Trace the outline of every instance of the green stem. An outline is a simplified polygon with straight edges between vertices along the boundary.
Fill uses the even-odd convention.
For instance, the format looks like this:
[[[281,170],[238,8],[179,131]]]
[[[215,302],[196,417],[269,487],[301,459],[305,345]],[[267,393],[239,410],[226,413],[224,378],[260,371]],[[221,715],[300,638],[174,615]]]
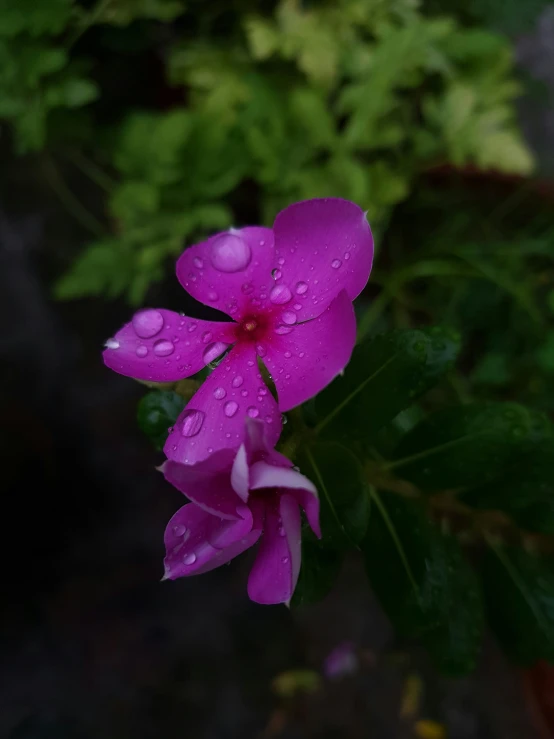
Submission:
[[[66,153],[71,162],[92,181],[110,195],[118,183],[106,173],[94,162],[87,157],[81,152],[76,150]]]

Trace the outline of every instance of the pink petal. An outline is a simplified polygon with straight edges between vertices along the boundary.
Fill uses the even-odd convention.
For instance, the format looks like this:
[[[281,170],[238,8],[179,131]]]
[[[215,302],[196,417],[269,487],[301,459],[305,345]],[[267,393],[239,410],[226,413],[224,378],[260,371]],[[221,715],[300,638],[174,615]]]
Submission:
[[[243,506],[243,517],[235,521],[224,520],[206,512],[191,502],[180,508],[170,520],[164,535],[166,550],[164,579],[175,579],[179,577],[205,573],[229,561],[246,550],[257,541],[261,533],[261,526],[254,526],[252,515],[246,506]]]
[[[217,342],[228,344],[234,343],[234,323],[212,322],[193,319],[165,309],[147,309],[137,312],[132,320],[106,342],[106,348],[103,354],[105,364],[117,373],[136,378],[156,382],[173,382],[194,374],[203,368],[207,363],[204,357],[207,349]]]
[[[257,364],[254,345],[243,344],[234,348],[208,377],[180,415],[164,446],[164,452],[169,459],[188,464],[193,464],[205,458],[218,449],[230,448],[236,450],[243,443],[245,432],[245,419],[255,413],[267,425],[268,442],[273,445],[277,442],[281,429],[281,417],[274,399],[263,383]]]
[[[239,230],[234,229],[214,235],[206,241],[186,249],[177,262],[177,276],[181,284],[188,293],[201,302],[228,314],[236,320],[258,310],[261,305],[268,302],[269,291],[273,285],[271,274],[274,261],[274,241],[272,229],[257,227],[247,227]]]
[[[233,449],[223,449],[215,452],[205,459],[195,464],[182,464],[169,459],[163,466],[163,472],[166,479],[194,503],[204,510],[223,519],[235,520],[241,517],[237,512],[237,507],[242,506],[243,502],[232,488],[230,481],[230,474],[234,456]]]
[[[272,496],[267,504],[263,534],[258,553],[248,580],[248,594],[253,601],[263,604],[275,604],[288,602],[292,596],[298,579],[301,556],[301,522],[298,504],[291,495]]]
[[[271,464],[283,467],[293,467],[292,462],[286,457],[278,452],[274,448],[274,442],[271,442],[270,428],[263,422],[258,419],[246,418],[246,428],[245,445],[247,461],[249,465],[253,465],[256,461],[263,460]]]
[[[271,374],[277,390],[280,410],[285,412],[314,396],[330,383],[347,365],[355,344],[356,334],[356,322],[352,302],[344,289],[318,318],[297,326],[287,335],[274,335],[268,344],[264,362]]]
[[[313,483],[306,477],[292,468],[277,467],[264,461],[254,463],[250,471],[250,490],[275,489],[288,492],[305,511],[310,525],[316,535],[321,539],[321,533],[319,521],[319,502],[317,490]]]
[[[319,315],[343,288],[352,301],[363,289],[369,277],[373,256],[373,240],[370,228],[363,211],[352,202],[335,198],[326,198],[295,203],[277,215],[274,226],[276,262],[281,275],[278,284],[289,287],[293,299],[286,306],[300,305],[296,312],[299,322]]]
[[[246,447],[243,442],[238,450],[233,463],[231,474],[231,483],[232,487],[238,496],[246,503],[249,497],[249,470]]]

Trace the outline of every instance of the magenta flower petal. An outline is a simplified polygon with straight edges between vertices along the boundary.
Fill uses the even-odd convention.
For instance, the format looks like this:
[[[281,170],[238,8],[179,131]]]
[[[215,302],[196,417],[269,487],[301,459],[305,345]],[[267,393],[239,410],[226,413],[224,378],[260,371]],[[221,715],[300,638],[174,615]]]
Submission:
[[[248,502],[250,483],[249,485],[250,477],[247,452],[244,442],[239,448],[237,452],[232,466],[230,482],[233,489],[236,493],[244,502]]]
[[[272,502],[267,502],[263,535],[255,561],[248,580],[248,594],[252,600],[261,604],[275,604],[288,602],[291,598],[298,579],[301,556],[301,522],[299,506],[291,495],[274,496]]]
[[[278,393],[279,407],[283,413],[304,402],[318,393],[344,369],[350,358],[356,339],[356,324],[354,310],[350,299],[344,289],[318,318],[295,327],[293,331],[285,335],[275,335],[268,346],[264,361],[273,378]]]
[[[154,382],[173,382],[197,373],[207,364],[205,357],[207,348],[218,342],[227,345],[235,341],[231,323],[203,321],[183,316],[175,312],[163,309],[147,309],[137,312],[132,320],[106,342],[106,348],[103,354],[104,361],[107,366],[120,374]]]
[[[191,465],[182,464],[169,460],[163,465],[163,471],[165,478],[190,500],[204,510],[223,519],[237,520],[241,517],[236,509],[244,504],[231,485],[228,470],[233,463],[234,453],[232,449],[223,449],[217,451],[208,458]]]
[[[369,277],[373,256],[373,240],[370,228],[363,211],[354,203],[341,199],[327,198],[305,201],[292,205],[277,215],[274,225],[276,266],[280,276],[278,284],[288,287],[296,304],[301,307],[297,310],[298,320],[302,321],[319,316],[341,290],[345,289],[351,301],[363,290]]]
[[[191,502],[179,509],[171,519],[165,531],[164,539],[166,550],[164,580],[205,573],[226,563],[252,546],[261,535],[261,525],[254,526],[253,518],[247,507],[243,506],[245,517],[234,521],[225,520],[208,513]]]
[[[309,479],[294,469],[275,466],[263,461],[259,461],[252,465],[250,472],[250,490],[271,489],[278,489],[290,494],[305,511],[310,526],[316,535],[321,539],[321,533],[319,521],[319,502],[317,489]]]
[[[169,459],[187,464],[193,464],[207,457],[218,449],[232,448],[236,450],[243,441],[245,430],[245,417],[259,417],[267,426],[268,441],[274,445],[279,437],[281,429],[281,417],[275,400],[263,382],[257,364],[255,350],[251,344],[244,344],[233,349],[210,375],[193,397],[179,417],[164,446],[164,452]]]
[[[271,272],[275,258],[273,230],[261,227],[247,227],[217,234],[206,241],[186,249],[177,262],[177,276],[181,284],[188,293],[201,302],[228,314],[238,320],[253,308],[258,308],[268,302],[268,291],[272,288]]]

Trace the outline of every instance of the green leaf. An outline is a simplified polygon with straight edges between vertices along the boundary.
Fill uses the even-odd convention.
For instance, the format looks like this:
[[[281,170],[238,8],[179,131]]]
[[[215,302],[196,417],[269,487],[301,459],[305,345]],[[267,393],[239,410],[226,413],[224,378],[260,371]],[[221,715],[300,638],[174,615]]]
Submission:
[[[448,408],[434,413],[411,430],[401,441],[394,454],[394,461],[388,466],[395,470],[399,476],[412,482],[425,491],[460,488],[479,485],[499,477],[506,472],[507,467],[517,467],[535,445],[545,439],[552,438],[552,428],[544,415],[514,403],[478,403]]]
[[[368,486],[363,468],[354,453],[336,443],[314,443],[301,449],[298,456],[298,462],[303,473],[311,479],[318,490],[320,502],[320,517],[323,547],[335,549],[356,548],[365,534],[370,511],[370,500]]]
[[[554,557],[540,556],[528,553],[518,548],[508,548],[491,542],[483,562],[482,570],[483,584],[490,624],[505,651],[517,662],[529,665],[542,658],[554,664]]]
[[[371,585],[393,625],[402,636],[409,638],[419,637],[439,667],[448,674],[462,674],[471,670],[475,665],[481,644],[483,617],[479,586],[473,573],[463,558],[456,540],[442,535],[426,516],[420,504],[391,494],[375,493],[373,513],[366,536],[361,546]]]
[[[137,419],[139,427],[149,438],[158,450],[162,449],[168,434],[168,430],[176,421],[185,404],[184,398],[172,391],[155,390],[148,393],[140,400],[137,410]]]
[[[464,503],[481,510],[498,510],[507,514],[522,528],[545,534],[554,534],[554,438],[548,438],[540,443],[534,444],[525,457],[525,463],[513,465],[503,474],[493,481],[479,485],[464,492],[460,497]]]
[[[339,377],[316,398],[316,410],[319,421],[316,430],[321,436],[348,440],[356,442],[367,442],[385,425],[437,382],[452,365],[457,354],[459,346],[458,336],[448,329],[436,327],[431,329],[394,331],[380,336],[357,346],[343,377]]]
[[[444,673],[454,676],[458,676],[470,673],[475,669],[481,649],[484,629],[484,608],[481,589],[477,576],[464,557],[457,540],[452,537],[443,537],[444,548],[449,574],[448,589],[450,593],[450,600],[448,608],[439,625],[422,636],[422,642],[438,668]]]
[[[304,537],[302,543],[302,558],[299,579],[291,601],[291,607],[308,605],[318,602],[330,591],[339,573],[342,562],[342,555],[338,551],[327,548],[319,542],[314,542]]]

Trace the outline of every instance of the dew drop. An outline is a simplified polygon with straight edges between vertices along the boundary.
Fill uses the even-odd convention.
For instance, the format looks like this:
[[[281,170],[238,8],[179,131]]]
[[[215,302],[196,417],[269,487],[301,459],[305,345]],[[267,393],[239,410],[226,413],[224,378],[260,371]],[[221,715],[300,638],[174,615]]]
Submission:
[[[285,262],[285,259],[282,257],[280,257],[277,261],[280,266],[283,266]]]
[[[243,397],[247,397],[248,395],[248,390],[244,389],[241,392],[241,396]]]
[[[287,534],[286,533],[283,527],[281,527],[283,526],[279,527],[279,536],[283,537]]]
[[[259,409],[254,406],[250,406],[247,410],[247,414],[250,418],[254,418],[258,417],[259,413]]]
[[[155,355],[159,357],[165,357],[171,355],[174,351],[175,347],[172,342],[164,339],[160,339],[154,343],[153,350]]]
[[[212,333],[209,331],[207,331],[202,334],[202,341],[204,344],[208,344],[211,340],[213,337]]]
[[[184,412],[182,421],[181,434],[185,437],[189,438],[197,435],[200,431],[204,422],[205,413],[201,411],[191,409]]]
[[[334,259],[331,263],[331,267],[334,269],[337,269],[341,267],[342,263],[342,261],[338,259]]]
[[[306,293],[308,289],[308,286],[306,282],[301,281],[296,284],[295,290],[297,294],[302,295]]]
[[[204,265],[204,261],[199,257],[195,257],[193,260],[193,265],[199,269],[202,269]]]
[[[231,233],[224,233],[214,239],[212,244],[210,257],[212,265],[219,271],[227,273],[233,273],[244,270],[251,261],[251,250],[249,246],[246,242],[240,235]]]
[[[195,323],[191,323],[188,328],[188,332],[190,333],[194,332],[197,328],[197,324]]]
[[[258,388],[258,393],[260,396],[264,396],[267,395],[268,389],[263,385]]]
[[[173,527],[173,534],[177,537],[181,537],[188,533],[188,529],[184,526],[182,525],[177,525]]]
[[[219,296],[218,295],[215,291],[210,291],[207,296],[210,301],[213,302],[217,301]]]
[[[222,387],[218,387],[214,390],[213,394],[215,398],[219,400],[224,398],[226,396],[226,392],[224,388]]]
[[[266,352],[266,351],[263,345],[260,344],[256,346],[256,351],[258,355],[259,356],[263,358],[265,356]]]
[[[148,352],[148,348],[146,346],[142,345],[136,349],[136,354],[139,358],[143,358],[147,356]]]
[[[250,283],[244,283],[241,287],[242,292],[247,295],[251,294],[253,292],[254,288],[252,284]]]
[[[105,343],[105,347],[112,350],[118,349],[120,347],[120,343],[117,339],[109,338]]]
[[[233,417],[236,413],[238,409],[238,404],[234,401],[229,401],[225,404],[224,409],[224,411],[225,415],[229,418]]]
[[[271,416],[269,415],[268,414],[265,418],[266,423],[271,424],[273,420]]]
[[[345,252],[344,255],[344,260],[347,261],[350,259],[350,252]]]
[[[156,310],[148,309],[137,313],[133,316],[132,323],[135,333],[141,338],[151,338],[160,332],[163,326],[164,319],[161,313]]]
[[[282,325],[278,325],[274,330],[275,333],[279,335],[284,335],[288,334],[293,330],[293,326]]]
[[[300,358],[303,358],[305,356],[305,352],[300,352],[299,355]]]
[[[289,561],[289,557],[283,557],[282,559],[282,563],[285,564],[287,564]]]
[[[215,360],[223,354],[226,350],[229,345],[223,342],[214,342],[207,346],[203,353],[203,360],[205,364],[209,364]]]
[[[183,557],[183,561],[185,565],[193,565],[196,561],[197,558],[195,553],[189,553]]]
[[[297,311],[301,310],[302,306],[301,304],[297,303],[293,305],[293,307],[295,311]]]
[[[284,354],[285,358],[289,358],[293,355],[292,354],[291,352],[287,350]]]
[[[271,275],[274,280],[279,280],[282,276],[282,272],[278,269],[276,268],[272,270]]]
[[[287,311],[282,314],[281,319],[285,324],[289,325],[293,325],[297,322],[297,317],[295,313],[291,311]]]
[[[243,383],[244,381],[242,376],[238,375],[233,379],[232,383],[232,387],[236,388],[240,387]]]
[[[275,304],[280,305],[288,303],[291,299],[292,295],[289,289],[286,285],[277,285],[272,288],[270,294],[270,298],[271,302]]]

